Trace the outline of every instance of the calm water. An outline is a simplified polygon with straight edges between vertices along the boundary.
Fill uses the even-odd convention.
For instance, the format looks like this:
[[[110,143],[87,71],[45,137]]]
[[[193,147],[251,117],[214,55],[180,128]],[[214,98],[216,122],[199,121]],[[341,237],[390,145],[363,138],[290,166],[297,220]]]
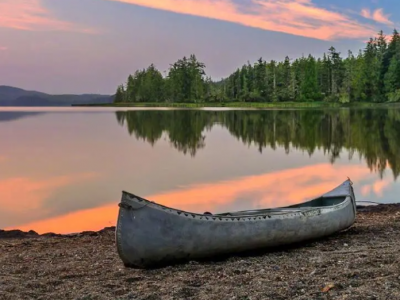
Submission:
[[[380,109],[282,110],[178,110],[166,109],[156,110],[140,109],[125,111],[113,109],[83,108],[1,108],[0,116],[0,228],[32,229],[42,233],[51,231],[63,233],[98,229],[115,224],[121,191],[126,190],[168,206],[196,212],[217,212],[278,206],[301,202],[320,195],[341,183],[349,176],[354,184],[357,199],[385,203],[398,202],[400,191],[398,176],[400,172],[400,109]]]

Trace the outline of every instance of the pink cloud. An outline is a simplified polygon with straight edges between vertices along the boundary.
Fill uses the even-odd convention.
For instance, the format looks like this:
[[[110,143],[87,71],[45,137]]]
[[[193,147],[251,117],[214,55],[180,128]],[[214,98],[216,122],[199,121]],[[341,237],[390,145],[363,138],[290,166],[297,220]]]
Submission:
[[[92,173],[81,173],[42,179],[35,179],[27,177],[8,178],[4,180],[0,180],[0,204],[3,210],[4,210],[8,213],[17,213],[21,214],[25,213],[31,215],[40,210],[44,201],[51,196],[60,188],[79,182],[92,180],[100,176],[99,174],[91,172]],[[19,202],[14,200],[16,195],[24,200],[24,204],[22,207]]]
[[[381,181],[375,182],[373,186],[373,189],[375,193],[378,197],[382,197],[383,195],[384,190],[388,188],[390,185],[391,181],[389,180],[383,180]]]
[[[23,30],[38,31],[49,31],[47,30],[55,31],[76,31],[89,33],[92,31],[88,29],[83,29],[74,24],[65,21],[59,20],[47,9],[44,6],[40,0],[0,0],[0,7],[1,16],[0,21],[0,27]]]
[[[248,208],[262,208],[283,206],[303,202],[319,196],[329,191],[345,180],[342,174],[349,174],[355,184],[369,175],[369,170],[360,166],[336,166],[326,163],[278,171],[270,173],[236,178],[231,180],[192,185],[158,194],[144,195],[149,200],[171,207],[188,211],[201,213],[205,211],[220,212],[228,210],[235,210],[235,199],[239,199],[245,195],[254,195],[254,200],[246,204]],[[77,232],[84,230],[98,230],[106,226],[115,225],[119,207],[115,203],[78,211],[11,227],[5,229],[35,230],[39,233],[50,232],[64,233]],[[66,182],[73,183],[66,178],[57,178],[46,181],[36,181],[16,179],[3,183],[3,191],[0,184],[0,192],[11,199],[0,204],[9,209],[15,206],[14,213],[22,214],[19,203],[12,200],[16,194],[23,198],[30,206],[28,211],[30,215],[38,209],[43,209],[41,205],[44,199],[49,197],[49,191],[62,185]],[[286,182],[290,182],[290,188],[287,186]],[[24,204],[24,210],[28,207]]]
[[[361,189],[361,192],[362,196],[367,196],[371,194],[372,192],[377,196],[381,198],[382,197],[385,190],[389,187],[392,182],[390,179],[385,179],[383,180],[377,180],[371,184],[364,185]]]
[[[319,196],[329,191],[344,181],[343,174],[349,174],[352,180],[355,184],[369,175],[369,171],[361,166],[336,166],[326,163],[291,169],[283,170],[265,174],[244,177],[231,180],[207,184],[195,185],[184,188],[177,191],[172,191],[159,194],[146,196],[147,199],[171,207],[177,208],[188,211],[201,212],[209,209],[221,211],[225,209],[233,199],[239,199],[241,195],[250,194],[255,194],[257,199],[254,204],[254,208],[271,207],[278,207],[303,202]],[[285,183],[290,182],[290,189]],[[210,198],[210,202],[205,201]]]
[[[8,49],[8,48],[4,46],[0,46],[0,51],[4,51]],[[1,158],[0,156],[0,160],[1,162]]]
[[[281,32],[307,37],[325,40],[329,40],[341,38],[367,38],[375,34],[377,30],[373,26],[366,24],[361,24],[348,15],[316,6],[311,0],[249,0],[244,11],[231,0],[122,0],[108,0],[121,2],[178,13],[203,17],[236,23],[251,27]]]
[[[371,11],[369,9],[365,8],[366,9],[362,9],[361,14],[364,18],[370,19],[376,21],[376,22],[388,25],[393,25],[393,22],[389,19],[390,15],[385,15],[382,8],[376,9],[372,14]]]
[[[366,186],[362,186],[361,189],[361,195],[363,196],[367,196],[371,193],[372,187],[369,185],[364,185]]]

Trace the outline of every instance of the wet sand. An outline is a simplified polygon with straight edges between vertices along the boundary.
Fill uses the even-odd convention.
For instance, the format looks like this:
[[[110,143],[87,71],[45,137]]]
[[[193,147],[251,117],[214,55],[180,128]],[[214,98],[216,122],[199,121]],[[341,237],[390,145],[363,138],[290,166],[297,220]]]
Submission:
[[[283,299],[400,299],[400,205],[381,205],[359,209],[355,225],[347,230],[327,238],[256,255],[234,256],[220,261],[194,262],[152,270],[141,270],[125,268],[118,256],[115,245],[114,228],[107,228],[99,232],[87,232],[65,236],[50,234],[41,237],[34,233],[10,232],[0,231],[0,299],[194,299]]]

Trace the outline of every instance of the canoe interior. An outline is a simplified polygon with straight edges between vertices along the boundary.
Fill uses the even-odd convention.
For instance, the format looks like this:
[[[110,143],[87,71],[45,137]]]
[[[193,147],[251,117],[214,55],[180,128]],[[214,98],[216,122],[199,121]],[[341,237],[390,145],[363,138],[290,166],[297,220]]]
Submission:
[[[324,207],[337,205],[345,201],[347,196],[339,196],[335,197],[320,197],[316,199],[307,202],[289,206],[291,208],[295,208],[314,207]]]
[[[292,212],[299,212],[315,208],[329,207],[333,206],[338,205],[346,200],[347,196],[339,196],[335,197],[320,197],[310,201],[303,203],[289,206],[280,208],[265,209],[251,210],[214,214],[217,216],[238,216],[259,215],[266,213],[271,214],[276,214]]]

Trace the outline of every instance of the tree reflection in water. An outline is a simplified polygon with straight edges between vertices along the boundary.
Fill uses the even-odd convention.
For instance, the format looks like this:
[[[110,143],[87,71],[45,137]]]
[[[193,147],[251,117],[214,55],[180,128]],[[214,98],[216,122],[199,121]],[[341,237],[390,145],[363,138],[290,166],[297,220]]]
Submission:
[[[204,148],[206,143],[204,131],[211,129],[213,125],[218,124],[224,127],[234,136],[246,144],[254,143],[261,153],[266,146],[275,149],[282,146],[288,154],[292,148],[306,151],[311,157],[316,150],[322,149],[324,153],[328,155],[332,164],[339,158],[342,150],[347,150],[351,160],[354,154],[364,159],[371,171],[380,173],[381,178],[388,165],[391,169],[396,180],[398,176],[400,167],[400,109],[347,109],[281,110],[240,110],[218,111],[188,110],[178,110],[160,111],[154,110],[115,112],[119,124],[127,127],[129,134],[148,142],[153,145],[165,133],[174,147],[185,154],[195,156],[198,150]]]

